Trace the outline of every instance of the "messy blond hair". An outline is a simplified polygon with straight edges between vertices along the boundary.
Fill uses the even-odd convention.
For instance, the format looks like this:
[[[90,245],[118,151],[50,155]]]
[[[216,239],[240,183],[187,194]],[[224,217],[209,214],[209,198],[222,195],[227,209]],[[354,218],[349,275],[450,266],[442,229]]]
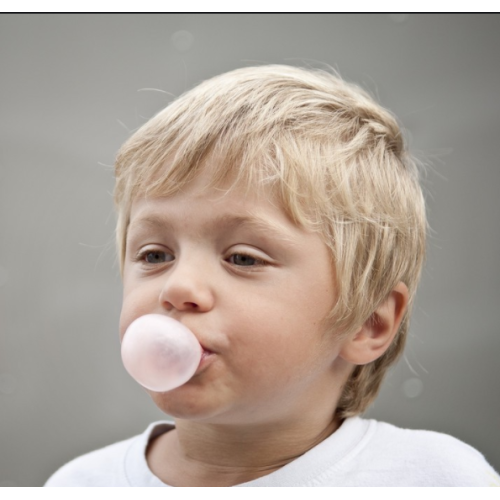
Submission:
[[[401,280],[408,286],[409,306],[392,345],[380,358],[366,365],[355,367],[344,387],[336,412],[342,418],[362,413],[375,398],[386,370],[397,358],[403,349],[408,329],[410,313],[420,275],[425,252],[426,219],[424,201],[415,164],[405,148],[401,130],[395,118],[363,91],[326,71],[272,65],[239,69],[205,81],[173,102],[138,130],[120,149],[116,162],[115,202],[118,214],[117,243],[122,270],[131,203],[138,196],[166,196],[174,193],[192,180],[209,162],[213,186],[265,187],[277,198],[288,215],[296,224],[319,232],[331,252],[338,296],[329,320],[337,334],[348,335],[361,326]]]

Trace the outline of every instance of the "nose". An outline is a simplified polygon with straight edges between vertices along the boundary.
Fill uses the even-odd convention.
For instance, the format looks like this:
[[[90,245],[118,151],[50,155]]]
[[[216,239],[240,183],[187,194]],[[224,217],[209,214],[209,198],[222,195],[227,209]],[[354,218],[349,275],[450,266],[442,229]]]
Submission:
[[[163,277],[164,281],[159,298],[162,307],[169,311],[175,310],[179,311],[208,312],[213,308],[215,298],[208,270],[206,265],[200,265],[200,260],[196,266],[196,258],[190,260],[184,259],[178,259],[173,266]]]

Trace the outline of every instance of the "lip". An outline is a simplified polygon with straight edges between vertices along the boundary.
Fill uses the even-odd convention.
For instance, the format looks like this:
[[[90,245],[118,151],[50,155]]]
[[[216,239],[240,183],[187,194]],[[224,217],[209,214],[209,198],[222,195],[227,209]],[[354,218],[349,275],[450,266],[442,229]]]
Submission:
[[[215,357],[215,353],[206,348],[202,345],[202,349],[203,349],[199,364],[197,369],[194,375],[195,376],[199,374],[213,361]]]

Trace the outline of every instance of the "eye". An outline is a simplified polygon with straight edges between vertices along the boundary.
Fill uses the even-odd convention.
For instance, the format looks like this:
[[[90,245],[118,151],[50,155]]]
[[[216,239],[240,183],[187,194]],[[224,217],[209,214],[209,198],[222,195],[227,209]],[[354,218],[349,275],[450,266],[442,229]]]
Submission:
[[[262,265],[267,264],[263,260],[246,254],[240,253],[235,253],[230,256],[228,260],[231,264],[238,266],[244,266],[248,267],[249,266]]]
[[[137,260],[145,262],[147,264],[159,264],[172,261],[174,260],[174,256],[166,252],[159,250],[146,250],[140,253]]]

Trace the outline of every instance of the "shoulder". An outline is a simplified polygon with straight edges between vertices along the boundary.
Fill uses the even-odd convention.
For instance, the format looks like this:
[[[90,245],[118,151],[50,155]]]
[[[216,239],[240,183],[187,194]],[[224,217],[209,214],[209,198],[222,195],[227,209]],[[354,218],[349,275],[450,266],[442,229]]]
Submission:
[[[45,486],[50,487],[83,486],[123,486],[127,485],[126,475],[124,469],[124,458],[128,450],[132,444],[139,436],[110,445],[98,450],[85,454],[67,463],[58,470],[50,477]]]
[[[151,474],[147,466],[145,455],[145,451],[150,438],[159,432],[163,432],[172,425],[165,422],[154,422],[141,434],[80,456],[64,465],[51,476],[46,483],[45,487],[61,487],[76,486],[80,487],[91,486],[131,486],[151,482]]]
[[[407,485],[448,486],[479,486],[500,485],[500,479],[481,453],[467,444],[449,435],[433,431],[421,430],[402,429],[387,423],[372,421],[375,428],[370,445],[367,450],[367,455],[377,455],[378,459],[390,470],[397,471],[402,478],[391,477],[397,482],[404,480]]]

